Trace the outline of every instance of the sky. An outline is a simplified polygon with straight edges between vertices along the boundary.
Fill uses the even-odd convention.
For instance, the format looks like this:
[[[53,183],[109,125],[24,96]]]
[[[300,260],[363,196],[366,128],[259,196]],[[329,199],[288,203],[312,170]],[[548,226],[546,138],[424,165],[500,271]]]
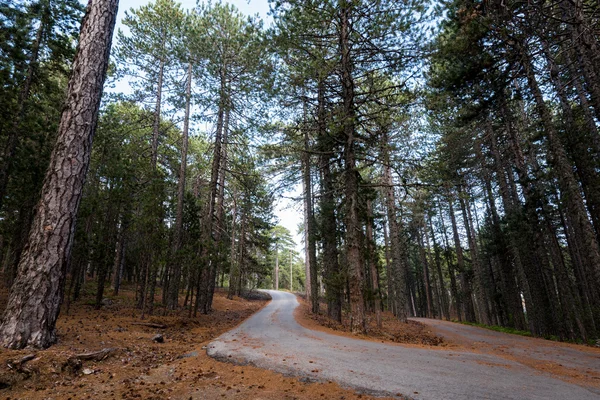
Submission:
[[[268,0],[230,0],[222,2],[235,5],[242,13],[250,15],[258,14],[266,21],[268,20],[267,15],[269,8]],[[142,5],[148,4],[150,0],[121,0],[119,4],[119,9],[117,23],[117,28],[120,27],[120,22],[124,16],[124,12],[132,8],[137,8]],[[178,1],[184,9],[191,9],[197,4],[196,0],[180,0]]]
[[[303,220],[303,211],[301,202],[294,202],[288,198],[300,198],[302,188],[298,187],[290,193],[284,193],[284,197],[277,196],[275,206],[275,213],[278,218],[278,223],[288,229],[293,236],[296,243],[296,249],[302,256],[303,252],[303,245],[301,242],[301,237],[298,233],[298,226]],[[268,0],[230,0],[222,2],[235,5],[242,13],[249,15],[258,14],[264,21],[267,26],[270,19],[268,15],[269,7]],[[116,28],[122,28],[121,20],[123,19],[126,11],[132,8],[137,8],[150,2],[149,0],[121,0],[120,2]],[[197,4],[196,0],[178,0],[184,9],[191,9]],[[127,92],[126,83],[122,82],[116,84],[116,91]]]

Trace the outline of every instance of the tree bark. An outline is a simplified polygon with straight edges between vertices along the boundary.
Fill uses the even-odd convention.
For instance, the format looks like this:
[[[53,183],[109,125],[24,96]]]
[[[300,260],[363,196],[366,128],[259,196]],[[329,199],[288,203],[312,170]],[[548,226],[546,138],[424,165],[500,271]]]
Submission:
[[[382,325],[381,310],[381,300],[378,276],[377,259],[374,234],[374,220],[372,200],[370,198],[367,202],[366,240],[367,241],[368,263],[371,283],[373,307],[376,315],[376,322],[379,329]]]
[[[227,99],[223,123],[223,127],[221,153],[221,159],[219,172],[218,191],[216,210],[216,227],[214,236],[216,248],[215,246],[214,262],[211,263],[210,275],[205,307],[208,311],[212,311],[212,305],[215,288],[216,280],[220,266],[223,261],[224,244],[222,240],[223,233],[226,229],[224,218],[225,212],[225,184],[227,171],[228,161],[229,127],[232,108],[232,101],[227,94]],[[229,87],[227,93],[231,92]]]
[[[92,144],[109,56],[119,0],[90,0],[81,28],[78,50],[73,65],[73,73],[69,82],[66,105],[61,118],[57,139],[43,185],[41,196],[30,232],[28,243],[19,263],[18,275],[12,289],[0,328],[0,341],[4,347],[18,349],[27,346],[46,348],[56,341],[55,325],[60,309],[64,287],[65,275],[70,259],[76,217],[89,164]]]
[[[162,92],[164,75],[165,61],[160,59],[157,86],[155,108],[153,122],[152,133],[152,148],[151,161],[153,169],[157,169],[158,157],[158,146],[160,131],[161,110]]]
[[[387,130],[382,132],[381,154],[383,165],[383,183],[385,186],[385,197],[387,213],[387,219],[389,230],[390,253],[391,265],[389,278],[393,290],[394,304],[394,308],[396,312],[396,317],[403,322],[407,322],[407,297],[406,293],[407,283],[406,281],[407,269],[405,258],[405,254],[402,242],[401,231],[396,210],[396,202],[395,193],[391,171],[391,163],[389,151],[389,142]]]
[[[302,166],[304,194],[305,216],[305,237],[307,256],[306,262],[308,267],[307,282],[311,282],[307,290],[307,295],[311,303],[311,310],[313,314],[318,314],[319,310],[319,290],[318,275],[316,259],[316,250],[315,225],[312,196],[311,163],[309,149],[309,133],[305,126],[303,134],[304,138],[304,151],[302,155]]]
[[[213,156],[209,187],[209,197],[205,214],[206,218],[203,230],[202,266],[200,278],[198,283],[197,302],[198,306],[203,314],[207,314],[210,308],[209,299],[209,293],[211,286],[211,282],[212,273],[216,260],[215,256],[217,243],[216,242],[216,230],[218,229],[217,216],[217,204],[219,192],[219,179],[221,170],[222,158],[223,133],[226,110],[228,103],[227,94],[227,84],[226,80],[227,74],[225,66],[221,66],[220,77],[219,107],[217,117],[217,121],[215,134]]]
[[[439,282],[439,287],[441,307],[441,313],[446,320],[450,320],[450,315],[449,310],[448,299],[443,277],[440,252],[440,249],[437,243],[431,215],[428,216],[429,227],[434,249],[434,253],[437,273]]]
[[[472,221],[470,206],[464,198],[462,190],[459,187],[459,203],[462,211],[463,221],[469,245],[473,268],[477,282],[477,286],[475,292],[475,296],[477,300],[479,308],[480,319],[484,324],[489,325],[491,324],[490,312],[488,298],[486,291],[488,284],[485,278],[480,261],[479,253]]]
[[[345,138],[344,147],[344,159],[345,163],[344,180],[344,185],[346,208],[346,255],[348,267],[349,291],[351,311],[351,329],[353,333],[361,333],[366,331],[366,325],[363,288],[364,283],[363,265],[361,261],[360,242],[359,199],[358,193],[359,173],[356,168],[355,141],[356,125],[355,94],[355,86],[353,74],[353,62],[350,43],[352,3],[345,0],[339,0],[339,41],[340,61],[343,108],[343,130]]]
[[[442,209],[440,204],[438,201],[438,206],[440,213],[440,219],[442,226],[442,230],[445,250],[444,253],[448,269],[448,273],[450,278],[450,287],[451,295],[454,299],[455,309],[458,321],[462,321],[462,305],[457,286],[453,262],[451,259],[449,242],[443,215]]]
[[[465,320],[469,322],[476,322],[474,306],[473,305],[472,292],[470,278],[468,277],[464,262],[464,257],[457,226],[453,203],[453,198],[448,193],[448,200],[450,216],[457,259],[457,266],[460,274],[461,290],[459,296],[464,309]]]
[[[327,304],[328,317],[341,323],[342,319],[342,298],[343,284],[340,272],[337,244],[337,224],[335,212],[334,183],[330,163],[333,150],[333,140],[327,132],[327,123],[325,113],[325,91],[324,82],[320,79],[318,87],[317,133],[320,146],[319,165],[321,172],[320,222],[323,253],[324,280]]]
[[[171,261],[172,265],[169,269],[171,274],[168,287],[169,293],[168,297],[167,308],[172,310],[177,309],[181,278],[181,262],[179,254],[182,245],[183,233],[183,213],[186,182],[187,158],[189,129],[191,98],[192,74],[192,65],[190,62],[188,65],[186,88],[185,94],[186,100],[183,131],[182,136],[181,162],[179,172],[179,177],[177,191],[177,202],[175,226],[171,254]]]
[[[114,274],[113,278],[113,295],[115,296],[119,294],[122,279],[125,256],[126,242],[126,234],[127,226],[128,222],[126,212],[128,211],[125,211],[122,217],[118,232],[115,255],[113,267]]]
[[[276,241],[276,257],[275,261],[274,278],[274,290],[279,290],[279,251],[278,244]]]
[[[236,238],[235,234],[236,232],[237,208],[237,203],[235,194],[235,190],[232,197],[233,203],[232,217],[231,228],[231,235],[230,260],[231,258],[230,266],[229,285],[227,299],[233,299],[236,293],[236,283],[239,278],[239,264],[236,255]]]
[[[600,182],[598,174],[596,170],[597,163],[591,158],[590,151],[590,143],[595,146],[594,139],[597,139],[597,132],[591,131],[592,135],[587,137],[578,128],[575,122],[575,117],[567,95],[565,86],[559,76],[558,68],[549,50],[546,42],[542,39],[542,43],[550,71],[550,77],[555,89],[561,108],[564,119],[565,134],[560,136],[575,165],[577,174],[584,194],[586,207],[592,220],[596,235],[596,237],[600,237]],[[594,153],[598,154],[599,149],[594,146]]]
[[[429,263],[427,258],[425,246],[423,238],[423,232],[421,231],[421,227],[417,227],[416,233],[418,240],[419,252],[421,260],[422,268],[423,282],[425,291],[426,307],[426,318],[435,318],[435,310],[433,306],[433,298],[429,270]]]
[[[548,142],[549,160],[556,170],[560,190],[564,197],[565,207],[570,217],[575,237],[586,250],[584,258],[586,271],[586,278],[591,282],[596,282],[592,286],[593,302],[600,301],[600,248],[591,223],[587,214],[577,181],[574,176],[572,167],[553,124],[551,114],[545,103],[533,70],[533,66],[525,49],[522,50],[522,60],[529,86],[534,98],[537,111],[542,121]],[[600,318],[600,312],[597,312],[596,316]]]

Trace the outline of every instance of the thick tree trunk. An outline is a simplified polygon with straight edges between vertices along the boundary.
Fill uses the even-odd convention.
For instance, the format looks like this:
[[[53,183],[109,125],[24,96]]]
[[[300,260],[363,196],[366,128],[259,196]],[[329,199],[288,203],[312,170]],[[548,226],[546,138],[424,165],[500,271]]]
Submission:
[[[76,217],[89,164],[92,144],[109,56],[118,4],[118,0],[91,0],[88,5],[87,12],[82,24],[78,50],[73,65],[73,73],[69,82],[66,105],[62,115],[57,138],[30,233],[28,243],[19,263],[18,275],[12,289],[0,328],[0,341],[4,347],[16,349],[28,346],[43,348],[47,347],[56,341],[55,327],[63,295],[65,275],[70,259]]]

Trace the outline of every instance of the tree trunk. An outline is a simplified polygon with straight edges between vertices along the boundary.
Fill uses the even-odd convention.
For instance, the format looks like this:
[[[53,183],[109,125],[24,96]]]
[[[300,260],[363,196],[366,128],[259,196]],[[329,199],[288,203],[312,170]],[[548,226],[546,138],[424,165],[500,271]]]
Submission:
[[[392,275],[392,268],[391,253],[390,249],[391,247],[390,240],[387,228],[389,224],[386,216],[383,223],[383,230],[385,250],[386,273],[387,283],[387,306],[388,310],[392,312],[392,314],[397,315],[394,298],[395,298],[393,286]]]
[[[221,157],[218,186],[218,195],[216,209],[216,228],[214,236],[215,238],[215,249],[214,260],[211,264],[208,292],[206,296],[206,303],[205,308],[209,313],[212,309],[212,305],[216,281],[221,264],[223,261],[223,254],[224,250],[222,238],[222,234],[227,230],[224,222],[225,206],[224,202],[225,198],[225,183],[227,171],[228,159],[229,126],[232,107],[231,99],[228,96],[224,115],[221,152]],[[226,93],[230,93],[229,87]]]
[[[454,299],[455,307],[455,312],[456,312],[458,321],[462,321],[462,305],[456,282],[455,271],[454,273],[455,268],[451,259],[449,242],[448,238],[442,210],[440,203],[438,201],[438,206],[440,213],[440,218],[442,225],[442,232],[443,234],[445,251],[444,251],[446,262],[448,268],[448,272],[450,279],[450,286],[451,294]]]
[[[119,294],[120,287],[122,279],[125,256],[126,242],[126,232],[128,227],[129,217],[129,210],[128,205],[126,205],[122,214],[120,224],[118,228],[117,240],[113,268],[114,273],[113,280],[113,295],[115,296]]]
[[[221,170],[223,137],[225,115],[228,102],[227,95],[226,68],[222,65],[220,77],[219,109],[218,111],[213,154],[209,187],[209,199],[205,213],[206,217],[203,236],[202,263],[201,275],[198,283],[197,304],[203,314],[207,314],[210,308],[209,299],[209,293],[211,286],[211,282],[212,272],[215,267],[217,247],[216,238],[216,230],[218,229],[217,218],[217,204],[219,192],[219,179]]]
[[[448,299],[443,277],[442,270],[442,265],[440,254],[440,249],[437,243],[431,215],[428,216],[429,227],[434,249],[435,260],[437,273],[438,277],[441,307],[441,313],[446,320],[450,320],[450,315],[449,310]]]
[[[320,148],[319,164],[321,172],[320,222],[323,253],[324,280],[327,304],[328,317],[341,323],[342,319],[342,299],[343,285],[338,258],[337,239],[337,224],[335,212],[334,183],[330,165],[333,148],[333,139],[328,135],[325,111],[325,91],[324,82],[320,80],[318,86],[317,132]]]
[[[572,222],[575,238],[586,251],[584,257],[586,272],[586,278],[591,282],[595,282],[592,286],[593,302],[600,301],[600,249],[591,223],[586,212],[583,199],[579,190],[579,186],[573,174],[573,169],[555,130],[550,112],[545,103],[534,73],[532,64],[525,49],[522,53],[522,60],[530,89],[533,95],[538,113],[542,121],[548,141],[549,158],[556,171],[560,190],[564,197],[565,206]],[[600,319],[600,311],[595,314]]]
[[[0,329],[0,341],[4,347],[15,349],[31,346],[41,348],[48,347],[56,341],[55,327],[63,295],[65,275],[70,259],[76,217],[89,164],[92,144],[109,56],[118,5],[118,0],[97,0],[89,2],[86,15],[82,23],[78,50],[73,65],[73,73],[69,82],[66,105],[62,115],[57,138],[30,233],[28,243],[19,263],[18,275],[11,291]]]
[[[356,116],[355,103],[355,87],[353,75],[353,63],[350,42],[352,31],[350,18],[352,3],[340,0],[339,21],[339,49],[341,58],[340,62],[343,108],[343,130],[345,138],[344,147],[344,159],[345,163],[344,180],[344,190],[346,206],[346,256],[348,267],[349,291],[351,311],[350,317],[351,321],[351,329],[353,333],[361,333],[366,331],[366,321],[365,316],[363,286],[364,282],[360,248],[360,229],[358,188],[359,180],[359,174],[356,168],[355,143]]]
[[[274,290],[279,290],[279,253],[278,244],[276,241],[276,257],[275,261],[274,278]]]
[[[488,287],[488,283],[484,276],[480,260],[478,248],[475,236],[475,232],[473,227],[470,207],[463,197],[463,192],[459,187],[459,202],[463,217],[463,221],[469,245],[473,268],[477,282],[475,294],[479,307],[480,320],[486,325],[490,325],[491,321],[489,305],[486,289]]]
[[[426,253],[424,244],[423,235],[421,231],[421,227],[416,229],[416,234],[418,238],[419,252],[421,260],[422,268],[423,279],[423,283],[425,287],[426,311],[425,316],[428,318],[435,318],[436,314],[433,305],[433,298],[429,270],[429,264]]]
[[[153,169],[157,169],[158,157],[158,146],[160,131],[161,109],[162,94],[164,74],[165,62],[164,60],[160,60],[159,66],[157,86],[155,105],[155,109],[153,118],[152,139],[152,148],[151,161]]]
[[[368,199],[367,202],[367,219],[366,234],[369,270],[371,282],[373,306],[376,316],[377,327],[382,328],[381,309],[381,300],[378,276],[377,257],[375,246],[374,229],[374,220],[372,200]]]
[[[306,278],[309,283],[309,291],[307,288],[307,296],[310,300],[311,304],[311,310],[313,314],[318,314],[319,310],[319,290],[318,275],[316,259],[316,250],[315,227],[314,214],[312,202],[311,161],[309,151],[309,133],[305,126],[304,131],[304,151],[302,155],[302,166],[304,194],[305,216],[305,239],[307,254],[306,262],[308,267],[308,273]]]
[[[457,259],[457,265],[460,275],[461,289],[462,289],[459,295],[462,304],[464,308],[464,313],[466,321],[471,322],[475,322],[475,312],[473,304],[471,285],[470,278],[468,277],[464,262],[464,257],[457,226],[452,197],[448,193],[448,200],[450,216]]]
[[[182,245],[183,233],[183,214],[186,180],[188,142],[191,99],[192,73],[192,64],[188,63],[188,73],[186,87],[186,100],[184,120],[184,125],[182,135],[182,142],[181,159],[177,191],[177,203],[175,224],[171,255],[171,268],[169,268],[171,275],[169,280],[167,308],[173,310],[177,308],[178,302],[181,278],[181,261],[179,254]]]
[[[542,40],[546,57],[550,71],[550,76],[558,97],[564,119],[565,134],[560,136],[576,167],[576,171],[583,191],[585,196],[585,204],[593,223],[596,235],[596,237],[600,237],[600,180],[596,168],[596,163],[590,154],[590,143],[594,145],[594,139],[597,139],[597,131],[592,133],[591,137],[585,137],[575,123],[575,117],[568,98],[565,87],[559,76],[559,71],[549,51],[546,43]],[[594,153],[598,154],[598,148],[594,146]]]
[[[293,292],[293,251],[290,247],[289,253],[290,257],[290,272],[289,287],[290,292],[294,293]]]
[[[233,204],[232,216],[231,229],[231,235],[230,260],[231,258],[229,281],[229,285],[227,298],[232,300],[235,295],[236,282],[239,277],[239,265],[238,261],[236,257],[236,239],[235,235],[236,229],[235,230],[237,215],[237,204],[236,197],[234,192],[232,196]]]
[[[401,231],[396,210],[396,202],[395,193],[391,171],[391,163],[389,151],[389,144],[388,133],[384,130],[382,134],[381,143],[381,154],[383,165],[383,183],[385,186],[385,198],[387,213],[387,220],[389,228],[390,255],[391,263],[390,274],[388,278],[391,282],[391,287],[393,288],[394,306],[398,319],[403,322],[407,322],[407,297],[406,293],[407,283],[407,269],[404,248],[402,242]]]

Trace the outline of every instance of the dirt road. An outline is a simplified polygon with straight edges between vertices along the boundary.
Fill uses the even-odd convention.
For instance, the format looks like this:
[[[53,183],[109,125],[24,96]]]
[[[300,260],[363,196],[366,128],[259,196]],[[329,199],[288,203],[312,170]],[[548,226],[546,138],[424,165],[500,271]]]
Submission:
[[[237,328],[219,337],[208,346],[208,354],[218,359],[239,363],[250,363],[259,367],[307,379],[331,381],[373,394],[400,395],[416,399],[562,399],[600,399],[600,387],[585,380],[556,375],[552,369],[532,368],[531,363],[553,363],[568,369],[583,369],[593,376],[600,374],[600,353],[570,346],[550,345],[552,350],[540,345],[538,350],[535,343],[521,346],[522,350],[508,351],[506,356],[497,353],[501,347],[511,346],[513,336],[472,327],[449,323],[435,324],[434,329],[458,344],[445,349],[433,349],[373,342],[355,339],[309,330],[300,326],[293,317],[293,311],[298,304],[295,296],[284,292],[268,291],[273,299],[271,303]],[[496,347],[496,353],[481,349]],[[522,364],[519,359],[519,354],[528,361]],[[537,340],[517,337],[516,341]]]

